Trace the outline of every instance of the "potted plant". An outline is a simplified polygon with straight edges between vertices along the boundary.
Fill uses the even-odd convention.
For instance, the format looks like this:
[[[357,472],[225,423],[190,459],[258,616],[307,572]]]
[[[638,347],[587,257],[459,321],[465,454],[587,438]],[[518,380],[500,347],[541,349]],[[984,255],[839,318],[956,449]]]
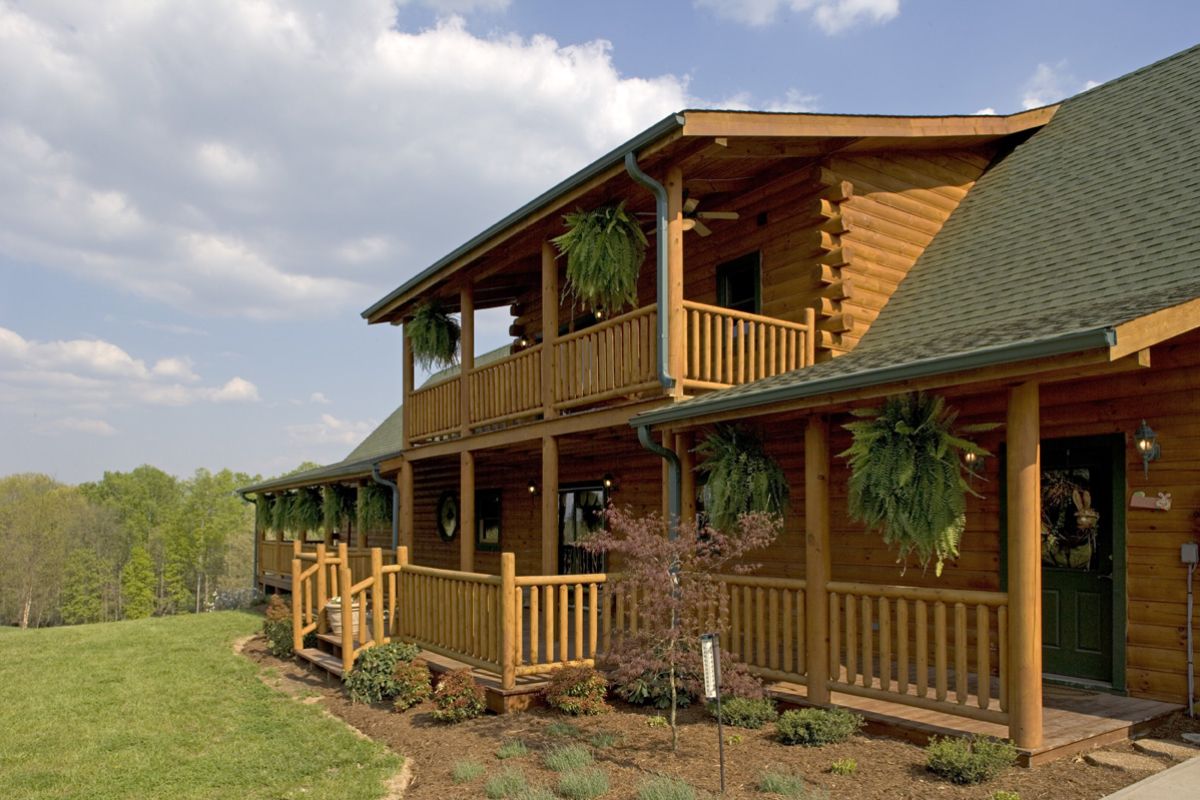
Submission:
[[[438,301],[434,300],[423,304],[416,309],[412,317],[406,324],[406,333],[411,344],[414,360],[424,368],[445,367],[453,365],[457,356],[461,334],[460,324],[445,312]]]
[[[591,211],[578,210],[563,217],[567,231],[552,240],[562,255],[567,257],[566,290],[574,299],[594,311],[602,311],[614,314],[627,305],[636,305],[638,276],[645,254],[647,240],[635,217],[624,209],[624,203],[599,207]]]
[[[746,428],[736,425],[718,425],[695,449],[705,458],[698,468],[707,477],[703,493],[704,509],[711,526],[724,533],[735,530],[739,517],[745,513],[759,512],[782,518],[787,505],[789,493],[788,479],[777,461],[766,452],[761,438]]]
[[[341,596],[336,596],[329,599],[324,607],[327,623],[332,633],[337,636],[342,635],[343,625],[343,605]],[[360,622],[360,605],[355,601],[349,608],[352,635],[357,639],[359,634]]]

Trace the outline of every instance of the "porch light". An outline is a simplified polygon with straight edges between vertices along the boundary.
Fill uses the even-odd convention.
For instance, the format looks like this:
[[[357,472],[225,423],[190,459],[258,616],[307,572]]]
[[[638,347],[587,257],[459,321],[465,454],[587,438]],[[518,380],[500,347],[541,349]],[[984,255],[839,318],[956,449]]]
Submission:
[[[610,473],[605,473],[602,479],[603,486],[606,490],[613,491],[616,485],[614,476]]]
[[[1144,476],[1148,478],[1148,466],[1151,461],[1158,460],[1161,454],[1160,446],[1157,440],[1157,435],[1144,418],[1134,434],[1134,443],[1143,461]]]
[[[530,496],[535,496],[538,492],[538,488],[536,482],[532,480],[528,481],[527,490]]]
[[[985,458],[974,452],[967,452],[963,453],[963,460],[968,472],[972,475],[978,475],[983,469]]]
[[[605,314],[604,310],[600,308],[595,308],[593,314],[593,316],[596,322],[600,322],[605,318]]]
[[[518,348],[523,349],[529,347],[529,339],[523,335],[518,338],[516,343]]]

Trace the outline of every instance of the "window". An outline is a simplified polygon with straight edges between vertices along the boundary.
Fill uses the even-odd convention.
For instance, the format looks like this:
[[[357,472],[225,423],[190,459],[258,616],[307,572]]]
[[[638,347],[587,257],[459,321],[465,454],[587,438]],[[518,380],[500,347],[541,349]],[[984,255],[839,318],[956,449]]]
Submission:
[[[761,261],[760,252],[756,251],[720,264],[717,268],[717,287],[718,305],[734,310],[757,314],[761,312]]]
[[[476,550],[481,551],[499,551],[501,547],[501,490],[477,490],[476,495]]]

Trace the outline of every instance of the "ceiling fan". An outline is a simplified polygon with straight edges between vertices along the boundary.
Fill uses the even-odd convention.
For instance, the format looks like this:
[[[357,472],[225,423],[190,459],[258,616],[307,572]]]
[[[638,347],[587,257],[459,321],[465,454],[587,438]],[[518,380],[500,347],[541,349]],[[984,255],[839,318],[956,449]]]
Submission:
[[[739,220],[739,213],[734,211],[705,211],[697,210],[701,199],[693,197],[687,197],[686,192],[683,207],[683,213],[684,217],[683,226],[684,231],[694,230],[702,237],[706,237],[712,234],[712,230],[705,224],[704,220]],[[654,212],[638,212],[640,216],[655,216]],[[656,231],[652,229],[648,233],[652,234]]]

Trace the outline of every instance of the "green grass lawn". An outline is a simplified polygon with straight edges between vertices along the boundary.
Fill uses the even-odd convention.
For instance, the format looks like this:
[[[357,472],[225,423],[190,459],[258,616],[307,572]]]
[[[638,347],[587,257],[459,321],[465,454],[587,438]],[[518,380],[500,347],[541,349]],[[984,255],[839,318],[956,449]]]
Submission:
[[[261,618],[241,612],[217,613],[29,631],[0,631],[0,798],[173,798],[228,798],[370,800],[383,796],[383,782],[399,768],[400,759],[380,745],[357,737],[339,722],[262,684],[255,665],[231,651],[231,642],[260,628]]]

